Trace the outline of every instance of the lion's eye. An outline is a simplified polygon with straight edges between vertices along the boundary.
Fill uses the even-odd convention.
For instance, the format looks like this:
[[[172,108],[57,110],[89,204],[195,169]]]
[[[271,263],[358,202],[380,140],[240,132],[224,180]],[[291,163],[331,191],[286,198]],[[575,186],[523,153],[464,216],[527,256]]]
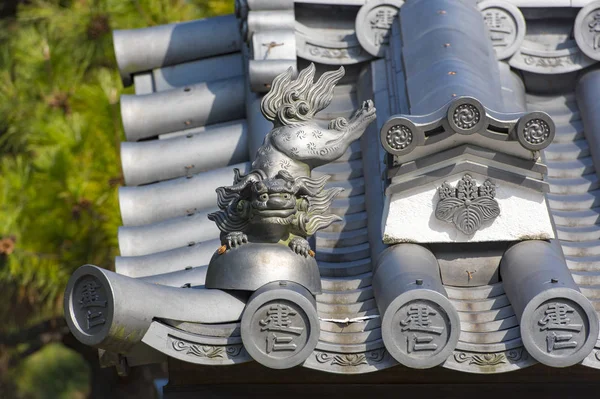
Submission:
[[[260,195],[259,198],[261,201],[266,202],[269,198],[268,194],[264,193]]]
[[[290,198],[290,194],[284,194],[283,197],[285,200],[289,200]]]

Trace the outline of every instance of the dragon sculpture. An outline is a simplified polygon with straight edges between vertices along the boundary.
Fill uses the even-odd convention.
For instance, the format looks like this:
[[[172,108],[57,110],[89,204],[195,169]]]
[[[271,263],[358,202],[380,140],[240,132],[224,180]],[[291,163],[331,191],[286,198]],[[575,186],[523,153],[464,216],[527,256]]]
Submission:
[[[296,253],[305,256],[314,256],[306,237],[340,219],[337,215],[327,214],[332,201],[343,188],[323,189],[329,177],[311,178],[311,169],[331,162],[342,156],[352,142],[359,138],[377,114],[372,102],[366,100],[350,121],[341,117],[330,121],[327,128],[314,119],[314,115],[328,106],[332,101],[335,84],[344,76],[343,66],[335,71],[324,72],[315,84],[314,81],[315,68],[313,63],[294,79],[292,67],[275,78],[269,92],[262,100],[261,109],[264,116],[274,124],[274,128],[267,134],[262,146],[258,150],[250,172],[244,176],[236,168],[233,185],[217,188],[219,211],[209,215],[209,219],[215,222],[221,231],[221,245],[219,254],[248,242],[277,243],[287,245]]]

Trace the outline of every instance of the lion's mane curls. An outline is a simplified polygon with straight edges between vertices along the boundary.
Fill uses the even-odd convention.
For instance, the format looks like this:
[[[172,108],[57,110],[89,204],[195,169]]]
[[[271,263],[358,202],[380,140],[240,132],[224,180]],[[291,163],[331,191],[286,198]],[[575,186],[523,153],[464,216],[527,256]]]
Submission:
[[[323,73],[316,83],[313,83],[315,67],[312,62],[309,67],[302,70],[296,79],[292,79],[294,71],[291,67],[285,72],[274,78],[270,91],[262,98],[261,107],[263,115],[269,120],[284,125],[291,125],[304,122],[313,118],[315,114],[329,105],[332,101],[334,88],[338,81],[343,77],[345,72],[343,66],[336,70]]]

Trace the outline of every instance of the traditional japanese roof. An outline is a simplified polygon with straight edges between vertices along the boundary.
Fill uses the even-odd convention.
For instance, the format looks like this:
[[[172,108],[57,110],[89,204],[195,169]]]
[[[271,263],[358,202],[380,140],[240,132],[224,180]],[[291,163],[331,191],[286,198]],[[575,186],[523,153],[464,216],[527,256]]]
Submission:
[[[365,373],[397,365],[382,341],[382,319],[373,287],[374,269],[385,248],[381,228],[387,194],[404,191],[445,177],[449,170],[492,176],[540,193],[547,202],[561,255],[580,291],[600,313],[600,191],[596,169],[600,161],[600,70],[600,43],[595,50],[588,20],[600,11],[600,2],[577,0],[458,1],[454,0],[363,1],[359,0],[249,1],[239,1],[237,15],[142,29],[115,32],[115,48],[123,83],[135,85],[136,95],[123,95],[121,103],[126,139],[121,148],[125,186],[118,191],[123,225],[119,230],[120,255],[115,262],[116,274],[176,290],[204,289],[207,265],[219,245],[219,230],[206,216],[217,208],[216,188],[232,180],[234,167],[246,172],[270,125],[261,115],[260,100],[273,78],[291,65],[298,71],[314,61],[318,73],[345,65],[346,75],[336,88],[332,104],[316,117],[326,121],[340,116],[349,117],[363,100],[374,99],[378,118],[339,160],[315,170],[312,176],[331,175],[327,187],[345,187],[330,209],[343,220],[315,234],[313,244],[321,276],[322,293],[315,297],[321,332],[314,353],[302,364],[306,367],[336,373]],[[442,367],[475,373],[495,373],[516,370],[537,363],[524,347],[518,318],[503,286],[507,280],[498,276],[498,263],[509,244],[431,244],[429,248],[439,260],[443,288],[460,321],[458,342]],[[180,311],[165,309],[154,315],[140,342],[119,356],[103,351],[103,363],[136,365],[162,361],[166,355],[197,364],[222,365],[251,361],[240,337],[239,311],[230,309],[230,320],[210,321],[201,313],[193,321]],[[540,152],[522,147],[517,138],[457,134],[441,123],[453,102],[463,98],[476,99],[481,112],[508,132],[529,112],[547,112],[555,126],[553,142]],[[410,121],[439,141],[391,157],[380,144],[380,129],[399,118]],[[447,269],[468,256],[490,266],[495,275],[458,278]],[[372,10],[378,7],[401,14],[389,23],[389,39],[373,42]],[[600,339],[582,364],[600,369]],[[569,35],[575,25],[575,39]]]

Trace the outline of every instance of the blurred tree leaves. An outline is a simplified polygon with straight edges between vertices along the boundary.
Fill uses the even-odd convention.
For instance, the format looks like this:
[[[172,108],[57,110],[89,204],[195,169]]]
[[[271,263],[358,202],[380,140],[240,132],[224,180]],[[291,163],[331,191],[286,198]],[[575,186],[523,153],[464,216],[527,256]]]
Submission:
[[[15,13],[10,6],[2,10],[13,15],[0,20],[0,321],[0,333],[14,332],[36,323],[62,315],[62,297],[68,278],[76,268],[87,262],[110,269],[118,252],[117,229],[120,224],[117,191],[122,181],[119,150],[123,136],[119,107],[120,94],[132,92],[132,88],[123,89],[114,57],[111,32],[115,29],[139,28],[233,12],[233,1],[192,0],[29,0],[19,2]]]
[[[85,360],[74,351],[66,348],[59,344],[50,344],[26,359],[20,366],[10,373],[18,388],[20,395],[27,398],[38,399],[84,399],[90,394],[89,379],[89,367]]]

